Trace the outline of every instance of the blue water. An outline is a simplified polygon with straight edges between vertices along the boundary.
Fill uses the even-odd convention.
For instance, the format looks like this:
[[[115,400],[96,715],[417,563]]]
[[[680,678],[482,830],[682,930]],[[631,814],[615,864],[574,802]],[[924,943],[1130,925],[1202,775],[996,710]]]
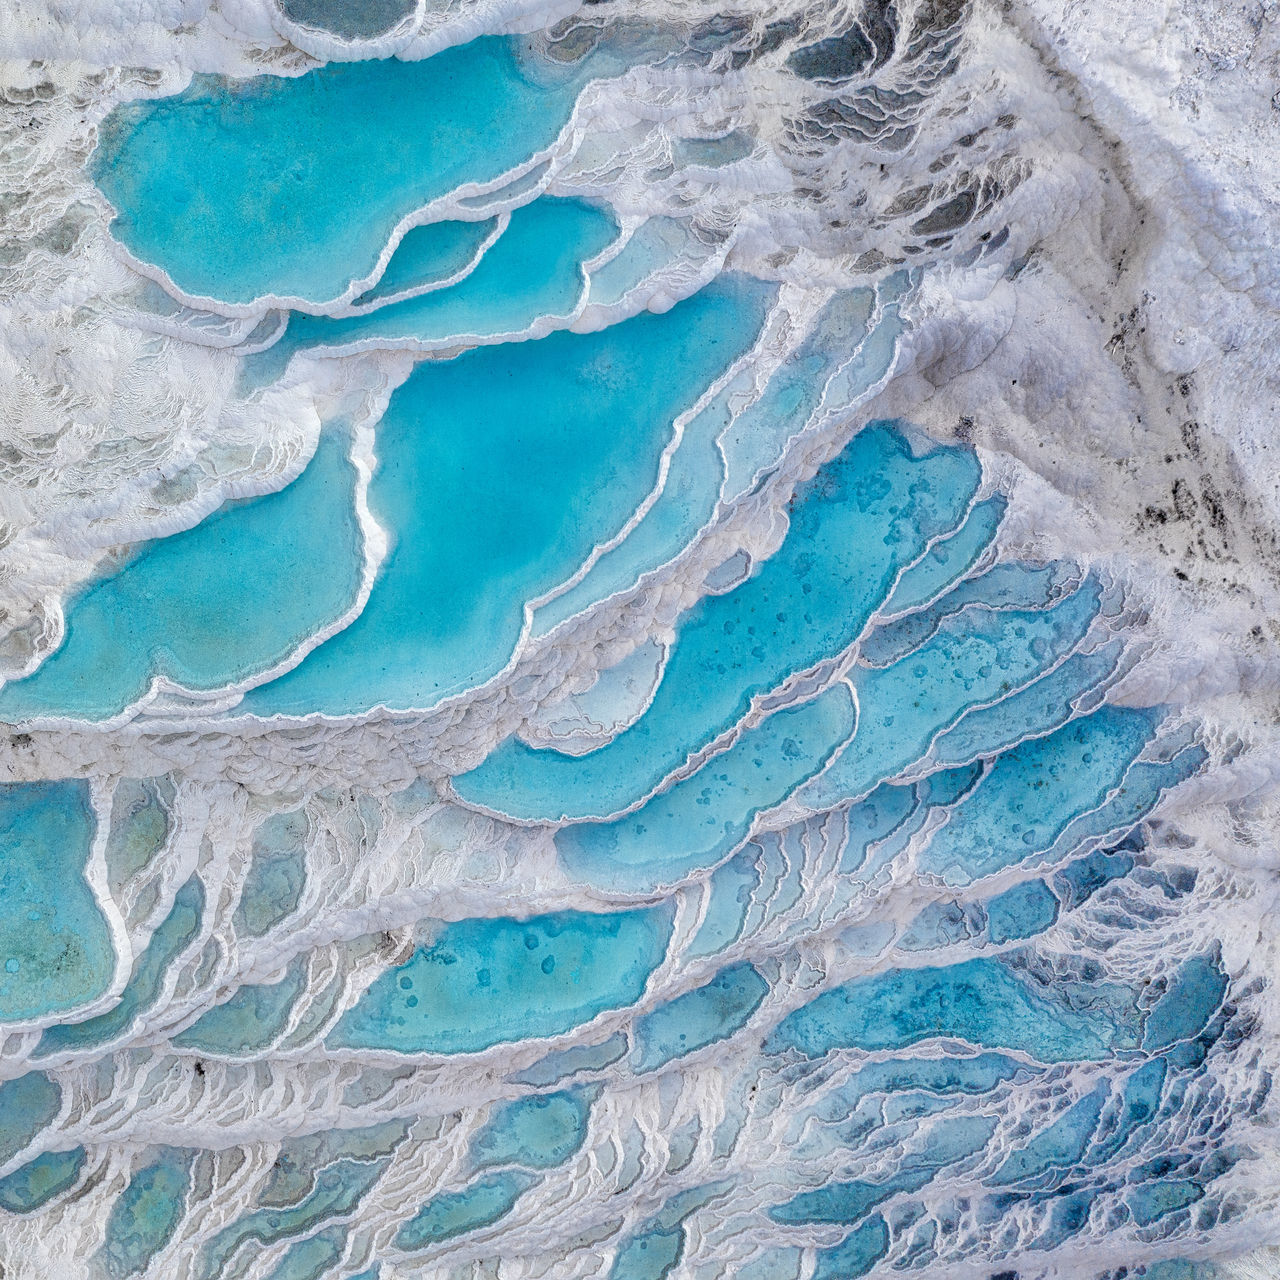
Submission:
[[[297,908],[305,883],[307,818],[301,810],[273,815],[265,819],[254,834],[251,852],[252,858],[234,917],[237,932],[260,938]]]
[[[852,643],[889,590],[899,570],[917,557],[938,530],[956,523],[980,477],[976,459],[968,451],[936,449],[919,459],[899,432],[884,425],[862,431],[840,457],[801,489],[794,500],[791,527],[782,548],[734,591],[702,600],[681,619],[674,647],[654,699],[639,721],[599,750],[576,758],[507,741],[480,768],[454,781],[460,797],[523,818],[550,820],[607,815],[635,802],[699,748],[742,718],[756,696],[774,688],[791,674],[837,654]]]
[[[751,964],[739,964],[720,971],[710,982],[648,1012],[636,1020],[634,1035],[636,1047],[631,1062],[637,1071],[649,1071],[729,1036],[742,1026],[761,1004],[769,989],[768,983]]]
[[[1051,1169],[1068,1167],[1080,1161],[1098,1125],[1109,1091],[1106,1084],[1097,1087],[1067,1110],[1051,1124],[1036,1135],[1028,1145],[1013,1152],[987,1181],[992,1185],[1004,1185],[1036,1178]]]
[[[521,630],[523,604],[573,574],[595,544],[616,533],[652,486],[673,419],[750,341],[763,318],[772,290],[741,278],[728,278],[661,316],[645,315],[592,336],[557,334],[536,343],[477,349],[451,361],[424,363],[395,394],[377,433],[378,468],[370,485],[369,505],[393,543],[367,605],[356,622],[310,654],[295,670],[246,696],[241,709],[260,715],[351,714],[379,705],[420,709],[493,676],[508,660]]]
[[[556,837],[556,846],[564,865],[574,876],[605,887],[644,891],[716,863],[745,839],[757,814],[780,803],[824,766],[852,734],[856,721],[855,708],[847,687],[841,683],[810,702],[779,712],[743,734],[733,746],[696,773],[666,789],[628,816],[602,823],[585,823],[563,829]]]
[[[41,1072],[29,1072],[0,1084],[0,1162],[6,1162],[24,1148],[41,1129],[58,1115],[63,1094],[59,1085]]]
[[[36,1057],[88,1048],[105,1043],[127,1032],[136,1017],[154,1004],[159,994],[164,976],[173,960],[191,943],[199,931],[204,904],[204,890],[198,878],[193,877],[176,894],[171,910],[152,935],[141,955],[136,959],[128,982],[118,1002],[106,1012],[81,1022],[54,1025],[45,1030],[35,1050]]]
[[[460,1235],[495,1222],[509,1211],[533,1180],[529,1175],[511,1172],[490,1175],[471,1184],[462,1191],[442,1194],[429,1202],[399,1230],[394,1241],[399,1248],[410,1251]]]
[[[1137,1047],[1140,1036],[1140,1017],[1128,990],[1099,982],[1091,989],[1092,1001],[1077,1012],[1038,992],[1000,960],[981,958],[942,967],[891,970],[832,989],[782,1020],[770,1041],[774,1052],[794,1048],[809,1056],[820,1056],[835,1048],[898,1049],[939,1036],[965,1041],[979,1048],[1016,1049],[1044,1062],[1095,1060],[1116,1049]]]
[[[355,306],[370,307],[409,292],[433,287],[460,274],[473,262],[497,229],[497,218],[476,222],[438,222],[412,228],[404,235],[376,284],[353,302]]]
[[[522,921],[502,918],[465,920],[443,926],[433,944],[420,948],[409,962],[378,977],[325,1041],[330,1047],[389,1049],[404,1053],[468,1053],[508,1041],[558,1035],[591,1019],[604,1010],[632,1004],[641,995],[650,973],[662,959],[671,931],[671,916],[665,908],[595,915],[567,911]]]
[[[1122,653],[1121,642],[1112,642],[1094,651],[1072,654],[1046,674],[991,706],[971,709],[933,742],[932,753],[940,763],[955,763],[976,758],[980,754],[996,752],[1027,736],[1048,732],[1062,724],[1073,714],[1075,704],[1115,671]]]
[[[182,95],[118,107],[106,121],[93,163],[94,178],[118,212],[111,230],[140,259],[162,266],[183,291],[239,304],[267,294],[325,302],[371,272],[399,220],[462,183],[491,181],[551,143],[565,122],[586,73],[584,67],[529,66],[518,39],[482,38],[424,60],[334,63],[293,78],[234,81],[199,75]]]
[[[117,1280],[140,1271],[171,1238],[180,1220],[190,1182],[194,1151],[166,1148],[159,1151],[159,1158],[137,1170],[114,1203],[107,1222],[105,1240],[99,1255],[108,1275]]]
[[[0,1207],[11,1213],[27,1213],[35,1211],[76,1184],[86,1161],[86,1152],[83,1146],[64,1151],[47,1152],[0,1180]]]
[[[186,1030],[173,1037],[174,1047],[200,1050],[208,1054],[238,1055],[251,1053],[264,1048],[279,1036],[294,1004],[306,989],[308,971],[307,958],[304,954],[290,964],[284,976],[274,983],[241,987],[226,1001],[211,1008]]]
[[[470,1156],[477,1168],[515,1163],[536,1169],[551,1168],[566,1161],[585,1141],[593,1096],[589,1091],[578,1090],[537,1095],[512,1101],[499,1107],[473,1141]]]
[[[97,824],[87,782],[66,781],[0,785],[0,1019],[17,1020],[57,1014],[85,1004],[102,994],[111,983],[116,961],[106,920],[85,874]]]
[[[142,696],[157,675],[194,690],[213,690],[250,677],[286,659],[309,635],[334,622],[353,605],[362,576],[363,542],[353,507],[355,472],[347,456],[347,432],[332,427],[323,433],[315,455],[301,476],[278,493],[255,499],[231,502],[191,530],[144,544],[119,571],[94,582],[68,604],[65,642],[32,676],[6,685],[0,695],[0,718],[12,721],[51,716],[98,720],[113,717]]]
[[[281,342],[287,349],[430,345],[459,339],[480,338],[524,331],[541,316],[566,317],[572,313],[583,289],[582,262],[603,250],[616,235],[616,224],[607,213],[582,201],[542,198],[513,213],[508,227],[470,275],[455,285],[403,301],[392,302],[366,314],[339,319],[295,314]]]

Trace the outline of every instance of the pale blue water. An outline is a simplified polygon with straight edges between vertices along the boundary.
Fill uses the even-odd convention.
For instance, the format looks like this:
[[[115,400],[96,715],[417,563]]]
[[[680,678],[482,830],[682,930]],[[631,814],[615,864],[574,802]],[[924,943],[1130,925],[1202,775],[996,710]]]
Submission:
[[[1016,563],[998,564],[986,572],[961,582],[929,606],[884,624],[871,633],[860,647],[860,659],[868,665],[887,666],[915,650],[934,634],[945,619],[967,608],[1025,609],[1042,608],[1060,598],[1078,577],[1071,566],[1059,564],[1034,566]]]
[[[566,317],[571,314],[583,290],[582,262],[603,250],[617,234],[616,224],[608,213],[585,202],[544,197],[513,213],[509,225],[473,271],[457,284],[402,301],[392,302],[366,314],[337,319],[295,314],[280,345],[289,353],[306,348],[349,348],[357,346],[429,346],[444,342],[522,332],[541,316]],[[261,359],[271,360],[273,347]]]
[[[469,1185],[465,1190],[440,1195],[429,1202],[397,1232],[395,1243],[402,1250],[413,1251],[492,1223],[510,1211],[519,1197],[534,1182],[530,1175],[512,1172],[486,1176]]]
[[[84,1021],[51,1026],[42,1035],[35,1051],[36,1057],[87,1048],[104,1043],[126,1032],[139,1014],[154,1004],[166,971],[174,960],[198,934],[204,905],[204,891],[200,881],[193,877],[177,892],[170,912],[155,930],[142,953],[136,960],[127,985],[118,1002],[106,1012]]]
[[[353,508],[355,473],[347,455],[347,431],[332,427],[323,433],[315,455],[300,477],[278,493],[229,503],[191,530],[144,544],[120,570],[93,583],[69,603],[64,643],[32,676],[6,685],[0,693],[0,718],[12,721],[51,716],[98,720],[113,717],[144,694],[155,676],[164,676],[190,689],[210,691],[253,676],[286,659],[316,630],[336,622],[354,603],[362,576],[363,540]]]
[[[577,1090],[537,1095],[512,1101],[497,1108],[485,1126],[472,1142],[470,1154],[476,1168],[509,1164],[518,1164],[537,1169],[550,1168],[563,1163],[581,1147],[585,1139],[594,1094],[590,1091]]]
[[[749,851],[745,851],[716,868],[710,880],[711,899],[705,917],[691,946],[691,954],[698,956],[713,954],[722,949],[738,937],[746,920],[753,890],[760,882],[754,858]]]
[[[952,727],[938,736],[931,747],[935,758],[941,763],[957,763],[1006,748],[1021,738],[1050,731],[1067,721],[1081,700],[1116,671],[1122,652],[1122,642],[1113,641],[1092,652],[1072,654],[1045,675],[988,707],[978,707],[966,712]]]
[[[542,1087],[557,1082],[578,1072],[606,1067],[622,1057],[627,1047],[627,1038],[624,1032],[616,1032],[598,1045],[575,1045],[563,1050],[553,1051],[532,1066],[512,1077],[513,1082]]]
[[[142,1270],[150,1259],[166,1244],[176,1230],[191,1181],[191,1166],[196,1153],[191,1150],[164,1148],[158,1154],[159,1158],[137,1170],[113,1205],[107,1224],[105,1239],[99,1256],[108,1275],[117,1280]]]
[[[0,1018],[17,1021],[71,1010],[100,996],[111,982],[116,962],[107,922],[85,874],[96,826],[87,782],[68,781],[0,785]]]
[[[769,984],[752,965],[740,964],[721,971],[709,982],[637,1018],[634,1033],[636,1048],[631,1062],[637,1071],[649,1071],[731,1035],[741,1027],[760,1005],[769,991]]]
[[[435,942],[418,950],[409,962],[380,976],[328,1036],[326,1043],[333,1048],[381,1048],[406,1053],[468,1053],[505,1041],[557,1035],[593,1018],[602,1011],[631,1004],[642,994],[646,980],[663,956],[671,931],[670,913],[664,908],[595,915],[567,912],[521,921],[501,918],[465,920],[443,926]]]
[[[867,794],[875,785],[921,757],[939,728],[955,721],[964,711],[1000,700],[1076,646],[1086,633],[1098,608],[1097,591],[1086,586],[1051,608],[1029,612],[969,610],[942,624],[935,638],[888,668],[856,670],[854,677],[861,708],[857,737],[834,767],[803,792],[802,801],[819,810]]]
[[[965,1041],[978,1048],[1016,1049],[1046,1063],[1098,1059],[1113,1050],[1138,1047],[1142,1019],[1127,988],[1098,982],[1089,987],[1090,1002],[1079,1010],[1069,1009],[1048,994],[1041,994],[1001,960],[981,958],[941,967],[892,970],[833,989],[782,1020],[770,1043],[775,1053],[794,1048],[813,1058],[837,1048],[899,1049],[938,1035]]]
[[[61,1105],[62,1093],[59,1085],[41,1072],[29,1072],[0,1084],[0,1162],[6,1162],[27,1146],[34,1136],[58,1114]]]
[[[1075,814],[1092,812],[1120,784],[1129,765],[1153,736],[1160,718],[1158,713],[1106,706],[1090,716],[1078,718],[1047,737],[1027,742],[1001,755],[971,793],[951,811],[947,825],[932,839],[920,865],[952,884],[964,884],[1051,848]]]
[[[237,931],[253,937],[261,937],[296,909],[305,884],[307,819],[302,810],[272,815],[264,820],[255,833],[251,851],[252,860],[234,917]]]
[[[47,1152],[0,1180],[0,1207],[11,1213],[23,1214],[33,1212],[76,1184],[86,1161],[86,1151],[82,1146],[65,1151]]]
[[[922,458],[915,458],[903,436],[886,425],[862,431],[840,457],[798,492],[786,541],[745,583],[725,595],[705,598],[681,619],[675,644],[654,699],[639,721],[604,747],[580,758],[508,742],[475,771],[454,781],[459,797],[521,818],[547,820],[609,815],[639,800],[669,772],[747,713],[753,698],[777,686],[791,674],[837,654],[855,640],[904,565],[914,560],[938,531],[956,524],[980,478],[976,459],[967,451],[936,449]]]
[[[350,283],[371,273],[399,220],[462,183],[492,181],[551,143],[565,122],[587,71],[583,65],[530,67],[517,39],[481,38],[424,60],[331,64],[294,79],[239,82],[198,75],[188,90],[174,97],[118,107],[105,124],[93,164],[94,177],[118,213],[111,230],[141,260],[160,264],[186,293],[242,304],[267,294],[321,302],[338,297]]]
[[[420,709],[491,677],[506,664],[520,632],[523,603],[571,576],[596,543],[616,533],[651,487],[674,417],[751,342],[772,290],[739,277],[718,283],[661,316],[645,315],[595,335],[557,334],[536,343],[476,349],[452,361],[424,363],[394,396],[377,432],[379,465],[370,485],[369,505],[394,542],[367,605],[357,621],[309,655],[294,671],[246,696],[241,709],[259,715],[351,714],[379,705]]]
[[[743,734],[735,744],[701,770],[669,787],[630,815],[610,821],[565,827],[555,839],[563,864],[576,877],[604,887],[643,892],[715,864],[746,838],[756,814],[779,803],[824,767],[852,733],[857,719],[848,687],[839,684],[809,703],[783,710]]]
[[[239,1055],[252,1053],[264,1048],[280,1035],[295,1002],[306,989],[307,959],[305,955],[292,961],[284,976],[274,983],[240,987],[228,1000],[211,1008],[195,1024],[173,1037],[174,1047],[199,1050],[212,1055]]]
[[[903,573],[885,606],[885,612],[891,614],[923,606],[973,568],[983,553],[993,542],[1007,507],[1007,500],[1000,494],[974,504],[960,527],[934,543],[923,557]]]
[[[474,222],[451,221],[430,223],[412,228],[404,235],[375,285],[355,300],[353,305],[370,307],[405,293],[434,286],[459,274],[473,262],[497,228],[497,219],[492,218]]]

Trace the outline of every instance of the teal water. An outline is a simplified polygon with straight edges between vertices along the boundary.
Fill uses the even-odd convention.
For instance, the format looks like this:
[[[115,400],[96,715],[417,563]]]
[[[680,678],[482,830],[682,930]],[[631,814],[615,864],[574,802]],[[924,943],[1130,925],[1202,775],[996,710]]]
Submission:
[[[534,1181],[529,1175],[510,1172],[491,1175],[476,1181],[462,1191],[442,1194],[429,1202],[399,1230],[395,1238],[396,1246],[405,1250],[420,1249],[493,1223],[509,1212],[517,1200]]]
[[[193,690],[210,691],[253,676],[286,659],[306,638],[335,621],[354,604],[363,573],[363,538],[353,509],[355,471],[347,456],[347,432],[332,428],[323,432],[316,453],[300,477],[280,491],[260,498],[230,502],[189,531],[144,544],[121,569],[90,584],[67,608],[66,636],[60,648],[30,677],[7,684],[0,693],[0,718],[16,721],[46,716],[101,720],[115,716],[143,695],[154,677],[163,676]]]
[[[34,1212],[71,1187],[78,1181],[86,1161],[86,1151],[82,1146],[70,1150],[44,1153],[0,1180],[0,1207],[9,1212],[19,1214]]]
[[[405,1053],[469,1053],[508,1041],[558,1035],[588,1021],[602,1011],[631,1004],[642,994],[646,981],[663,956],[672,930],[669,910],[656,908],[600,915],[566,912],[521,921],[502,918],[465,920],[444,926],[434,944],[420,948],[409,962],[378,977],[325,1041],[330,1047],[387,1049]]]
[[[802,801],[817,810],[868,794],[878,783],[920,759],[939,730],[973,707],[995,703],[1072,650],[1086,633],[1098,609],[1098,591],[1085,587],[1050,608],[1032,611],[968,610],[943,623],[935,636],[915,652],[886,668],[856,670],[853,677],[861,708],[858,733],[838,762],[802,794]]]
[[[165,778],[126,779],[117,783],[112,799],[110,826],[105,853],[109,883],[114,894],[133,877],[145,869],[166,843],[171,828],[170,809],[174,796],[173,784]]]
[[[332,1269],[341,1257],[347,1236],[346,1228],[339,1227],[326,1230],[292,1245],[278,1264],[268,1274],[265,1280],[318,1280]]]
[[[354,714],[379,705],[422,709],[493,676],[507,663],[521,631],[524,603],[572,575],[595,544],[615,534],[652,486],[673,419],[752,341],[773,293],[769,287],[734,276],[707,289],[661,316],[645,315],[595,335],[556,334],[539,342],[474,350],[454,360],[425,362],[395,394],[377,432],[378,468],[370,484],[369,505],[393,543],[363,613],[351,626],[315,650],[293,671],[247,695],[240,709],[258,715]]]
[[[85,874],[97,824],[87,782],[62,781],[0,785],[0,985],[0,1020],[22,1020],[62,1013],[92,1001],[106,990],[113,977],[116,960],[107,921]]]
[[[176,1048],[196,1049],[212,1055],[241,1055],[264,1049],[281,1034],[293,1005],[306,990],[308,974],[307,958],[305,954],[291,962],[284,976],[275,983],[240,987],[228,1000],[211,1008],[186,1030],[173,1037],[172,1042]]]
[[[820,1056],[836,1048],[899,1049],[938,1036],[964,1040],[978,1048],[1015,1049],[1046,1063],[1100,1059],[1112,1050],[1137,1047],[1142,1023],[1130,991],[1100,982],[1090,988],[1091,1001],[1080,1010],[1070,1009],[1050,995],[1039,993],[998,959],[979,958],[944,967],[894,970],[851,982],[824,993],[783,1020],[769,1041],[774,1053],[793,1047],[808,1056]]]
[[[519,39],[485,37],[418,62],[380,61],[331,64],[290,79],[264,77],[242,82],[201,75],[179,96],[118,106],[105,123],[93,162],[93,176],[118,213],[111,230],[140,260],[160,265],[186,293],[243,304],[268,294],[322,302],[339,297],[352,281],[368,277],[400,219],[463,183],[492,181],[555,140],[588,73],[584,66],[531,68]]]
[[[336,1129],[285,1140],[274,1161],[266,1188],[258,1198],[262,1206],[288,1207],[299,1202],[315,1188],[319,1170],[344,1159],[368,1162],[391,1154],[404,1140],[411,1121],[389,1121],[381,1124],[354,1129]]]
[[[498,1107],[471,1144],[471,1158],[477,1168],[509,1164],[518,1164],[537,1169],[551,1168],[563,1163],[580,1148],[585,1140],[593,1095],[590,1091],[574,1090],[534,1096],[515,1100]]]
[[[433,287],[460,274],[471,264],[497,229],[497,218],[474,222],[435,222],[412,228],[404,235],[375,285],[355,300],[353,306],[372,307],[405,293]]]
[[[180,1220],[191,1181],[191,1168],[196,1152],[189,1150],[161,1148],[157,1159],[134,1172],[127,1186],[114,1203],[107,1222],[105,1238],[99,1257],[112,1280],[118,1280],[141,1271],[171,1238]]]
[[[370,39],[390,30],[401,20],[413,12],[414,6],[411,0],[364,0],[358,7],[332,0],[278,0],[280,9],[288,18],[301,25],[324,30],[347,39]]]
[[[456,285],[402,301],[392,302],[366,314],[340,318],[294,314],[280,345],[290,352],[314,347],[347,349],[357,346],[421,346],[519,333],[544,316],[566,318],[573,312],[584,287],[583,262],[603,250],[616,235],[617,226],[607,212],[581,201],[544,197],[513,213],[509,225],[473,271]],[[271,358],[274,348],[264,353],[263,360]]]
[[[385,1160],[366,1162],[344,1160],[319,1171],[313,1191],[294,1206],[259,1208],[240,1217],[218,1232],[202,1249],[193,1274],[201,1280],[218,1280],[226,1274],[228,1261],[248,1242],[267,1244],[306,1233],[331,1220],[351,1214],[369,1189],[374,1186],[388,1166]]]
[[[253,937],[261,937],[295,910],[300,900],[306,877],[306,848],[307,818],[302,810],[268,816],[254,833],[251,851],[251,862],[233,919],[238,931]]]
[[[556,835],[556,846],[564,866],[576,877],[609,888],[645,891],[716,863],[745,839],[757,814],[778,804],[822,769],[852,734],[856,723],[855,707],[847,686],[839,684],[810,702],[778,712],[742,735],[736,743],[697,772],[676,783],[627,816],[602,823],[584,823],[564,828]]]
[[[996,945],[1033,936],[1049,928],[1057,920],[1059,909],[1058,901],[1043,881],[1031,880],[1015,886],[987,902],[986,909],[989,940]]]
[[[671,1230],[658,1230],[644,1233],[631,1238],[618,1250],[608,1274],[610,1280],[664,1280],[677,1266],[682,1255],[685,1241],[684,1231],[678,1227]]]
[[[6,1162],[28,1145],[38,1132],[57,1116],[61,1107],[62,1093],[60,1086],[42,1072],[29,1072],[0,1084],[0,1162]]]
[[[703,599],[679,621],[676,639],[655,697],[639,721],[600,749],[578,758],[508,740],[477,769],[453,782],[459,797],[524,819],[557,820],[608,815],[636,802],[704,745],[743,717],[755,697],[780,685],[789,675],[839,653],[855,640],[905,565],[917,558],[934,535],[958,521],[981,477],[976,458],[967,450],[937,449],[917,458],[902,435],[887,425],[862,431],[838,458],[799,490],[793,504],[790,530],[781,548],[734,591]]]
[[[515,1082],[544,1088],[580,1071],[601,1069],[619,1060],[627,1049],[627,1038],[625,1032],[616,1032],[601,1043],[594,1045],[573,1045],[566,1049],[553,1051],[532,1066],[510,1078]]]
[[[818,1250],[815,1267],[809,1280],[853,1280],[867,1273],[875,1263],[887,1253],[889,1244],[889,1232],[883,1217],[875,1214],[851,1232],[840,1245]]]
[[[45,1029],[35,1051],[36,1057],[90,1048],[102,1044],[126,1033],[138,1015],[153,1005],[159,996],[164,976],[170,965],[198,934],[204,907],[204,889],[198,878],[193,877],[176,893],[172,909],[154,932],[142,954],[136,959],[128,982],[118,1002],[106,1012],[81,1022],[58,1024]]]

